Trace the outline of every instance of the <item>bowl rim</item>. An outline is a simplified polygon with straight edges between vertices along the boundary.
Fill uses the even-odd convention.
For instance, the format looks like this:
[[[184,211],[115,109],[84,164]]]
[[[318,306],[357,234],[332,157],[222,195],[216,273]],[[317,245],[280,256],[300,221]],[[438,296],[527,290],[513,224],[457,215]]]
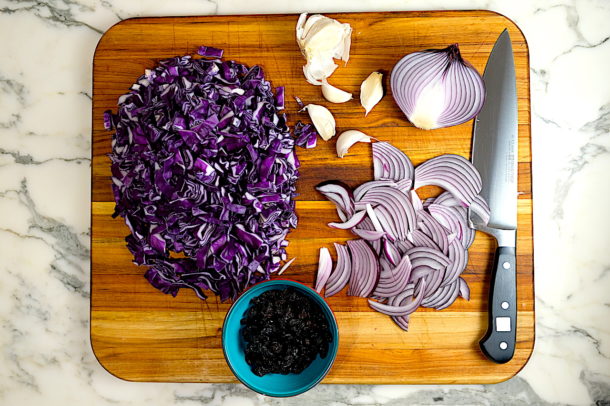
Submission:
[[[227,312],[223,321],[222,334],[222,344],[223,354],[226,362],[234,376],[244,385],[250,389],[262,395],[279,398],[285,398],[299,395],[311,389],[321,382],[326,376],[334,365],[338,351],[339,335],[339,330],[335,315],[325,298],[316,291],[303,283],[287,278],[276,278],[259,282],[251,286],[245,291],[240,296],[232,305],[228,312]],[[330,345],[328,355],[332,355],[332,358],[327,366],[317,379],[304,386],[303,388],[283,394],[265,392],[258,389],[243,379],[236,371],[232,365],[226,350],[225,339],[226,323],[239,301],[243,300],[247,295],[256,288],[266,284],[273,285],[286,285],[295,287],[299,289],[308,291],[318,297],[320,300],[315,302],[322,303],[328,309],[332,319],[333,329],[336,333],[336,337]]]

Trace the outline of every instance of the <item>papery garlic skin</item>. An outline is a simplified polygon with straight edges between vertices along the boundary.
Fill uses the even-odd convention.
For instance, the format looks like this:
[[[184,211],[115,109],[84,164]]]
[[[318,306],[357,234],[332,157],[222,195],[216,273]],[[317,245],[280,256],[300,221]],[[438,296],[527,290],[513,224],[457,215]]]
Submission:
[[[351,43],[351,26],[346,23],[342,24],[336,20],[317,14],[307,18],[307,12],[300,15],[296,28],[296,32],[297,42],[302,53],[308,62],[303,68],[304,74],[309,83],[316,85],[322,85],[322,81],[327,78],[333,73],[337,66],[334,62],[333,58],[342,59],[346,64],[349,59],[349,54]]]
[[[335,103],[343,103],[348,101],[352,99],[352,94],[348,92],[344,91],[333,86],[324,80],[321,87],[323,96],[330,102]]]
[[[314,104],[309,104],[304,107],[307,111],[313,124],[321,138],[326,141],[333,137],[336,133],[335,125],[336,126],[335,120],[332,114],[326,107]]]
[[[371,137],[360,131],[356,130],[347,130],[340,134],[337,140],[336,144],[336,148],[337,154],[339,158],[343,158],[348,151],[351,146],[358,142],[371,143]]]
[[[376,104],[382,99],[383,95],[383,90],[382,81],[383,75],[378,72],[373,72],[363,81],[361,85],[361,89],[360,98],[361,104],[365,109],[365,117],[369,113]]]

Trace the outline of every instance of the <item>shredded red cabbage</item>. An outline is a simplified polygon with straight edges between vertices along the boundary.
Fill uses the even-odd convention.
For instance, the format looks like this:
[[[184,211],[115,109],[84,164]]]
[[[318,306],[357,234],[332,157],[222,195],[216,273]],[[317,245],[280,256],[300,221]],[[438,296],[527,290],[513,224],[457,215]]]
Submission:
[[[182,287],[192,288],[200,298],[206,299],[205,290],[211,290],[223,300],[233,298],[250,285],[269,278],[285,258],[286,234],[297,225],[294,198],[299,164],[284,114],[277,112],[284,107],[283,88],[277,88],[275,97],[259,66],[248,67],[233,61],[221,61],[223,50],[211,47],[199,47],[198,54],[215,59],[196,59],[186,56],[164,60],[140,77],[128,93],[119,98],[117,114],[104,112],[104,122],[108,130],[113,130],[111,159],[112,185],[116,204],[114,216],[122,216],[132,233],[125,239],[136,264],[150,266],[144,276],[155,288],[175,296]]]

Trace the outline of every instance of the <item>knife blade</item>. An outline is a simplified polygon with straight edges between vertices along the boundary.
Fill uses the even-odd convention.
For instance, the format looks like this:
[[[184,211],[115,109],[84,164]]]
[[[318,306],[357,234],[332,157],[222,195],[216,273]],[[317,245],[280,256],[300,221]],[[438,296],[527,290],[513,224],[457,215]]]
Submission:
[[[473,131],[472,162],[481,175],[482,181],[481,195],[489,204],[491,216],[489,221],[486,225],[473,211],[469,211],[470,226],[494,237],[498,241],[491,276],[487,332],[480,342],[481,351],[491,360],[497,363],[504,363],[512,359],[515,350],[517,313],[516,302],[516,258],[518,129],[516,79],[511,40],[506,28],[498,38],[489,57],[483,76],[487,94],[486,102],[476,118]]]

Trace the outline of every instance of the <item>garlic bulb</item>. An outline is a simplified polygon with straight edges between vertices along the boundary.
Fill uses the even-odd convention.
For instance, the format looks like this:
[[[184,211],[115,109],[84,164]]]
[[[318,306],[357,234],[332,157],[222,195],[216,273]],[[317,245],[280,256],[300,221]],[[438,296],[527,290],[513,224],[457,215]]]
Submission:
[[[346,64],[349,59],[349,53],[351,42],[351,26],[348,24],[343,24],[333,19],[317,14],[307,18],[307,13],[302,13],[299,18],[296,27],[296,32],[297,42],[302,53],[308,62],[303,68],[304,74],[308,82],[314,85],[322,85],[322,80],[326,79],[333,73],[337,66],[334,62],[333,58],[342,59]]]
[[[338,157],[343,158],[348,151],[351,146],[358,142],[371,143],[371,137],[358,130],[348,130],[341,133],[337,140],[336,147]]]
[[[307,111],[318,133],[323,140],[327,141],[334,136],[336,132],[335,127],[335,120],[332,114],[326,107],[318,105],[313,104],[309,104],[304,107]]]
[[[323,80],[322,87],[322,93],[325,98],[330,102],[335,103],[343,103],[348,101],[352,99],[352,94],[337,88],[331,85],[325,80]]]
[[[365,80],[361,85],[361,91],[360,98],[362,106],[365,108],[365,117],[369,113],[376,104],[382,99],[383,95],[382,78],[382,74],[378,72],[372,72]]]

